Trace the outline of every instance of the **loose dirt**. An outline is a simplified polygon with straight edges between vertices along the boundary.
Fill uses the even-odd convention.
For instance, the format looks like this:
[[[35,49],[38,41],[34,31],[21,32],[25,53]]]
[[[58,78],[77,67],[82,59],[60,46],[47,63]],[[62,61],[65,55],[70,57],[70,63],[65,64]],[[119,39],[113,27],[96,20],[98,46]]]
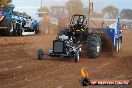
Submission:
[[[130,30],[125,30],[123,34],[123,39],[122,50],[118,53],[116,52],[111,56],[104,52],[101,54],[99,58],[95,59],[86,58],[82,57],[79,63],[75,63],[73,59],[53,58],[46,56],[44,56],[44,60],[40,60],[42,61],[37,60],[37,51],[38,47],[43,49],[46,54],[51,47],[52,49],[52,42],[55,38],[56,35],[39,35],[33,36],[13,37],[0,37],[0,88],[83,88],[80,84],[79,80],[81,79],[81,70],[83,67],[87,67],[89,71],[89,75],[90,79],[127,79],[132,80],[132,63],[131,65],[132,59],[132,31]],[[87,88],[132,88],[132,85],[121,85],[123,86],[111,85],[113,86],[107,85],[109,86],[90,86]]]

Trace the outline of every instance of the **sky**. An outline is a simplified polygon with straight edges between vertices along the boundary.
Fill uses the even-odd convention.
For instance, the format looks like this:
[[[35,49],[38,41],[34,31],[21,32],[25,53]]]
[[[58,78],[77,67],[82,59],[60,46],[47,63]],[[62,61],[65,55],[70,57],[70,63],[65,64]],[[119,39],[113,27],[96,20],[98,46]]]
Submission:
[[[25,12],[35,18],[36,16],[37,18],[37,10],[41,5],[41,0],[13,0],[13,2],[11,2],[15,5],[15,9],[14,10],[21,12]],[[122,8],[132,9],[132,0],[93,0],[94,6],[94,11],[99,12],[100,12],[103,10],[101,9],[109,5],[113,5],[117,7],[118,8],[120,9],[118,10],[124,9]],[[58,5],[63,5],[61,6],[65,5],[66,1],[69,1],[67,0],[42,0],[42,4],[43,6]],[[89,0],[82,0],[82,2],[84,6],[84,7],[88,7],[89,5]]]

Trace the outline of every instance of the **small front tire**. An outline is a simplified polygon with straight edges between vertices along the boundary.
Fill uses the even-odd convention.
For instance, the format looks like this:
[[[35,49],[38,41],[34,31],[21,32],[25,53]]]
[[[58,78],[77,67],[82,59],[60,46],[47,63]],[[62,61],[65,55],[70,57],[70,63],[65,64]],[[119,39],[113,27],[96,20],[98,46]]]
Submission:
[[[43,58],[43,53],[42,49],[39,49],[38,52],[38,60],[42,60]]]

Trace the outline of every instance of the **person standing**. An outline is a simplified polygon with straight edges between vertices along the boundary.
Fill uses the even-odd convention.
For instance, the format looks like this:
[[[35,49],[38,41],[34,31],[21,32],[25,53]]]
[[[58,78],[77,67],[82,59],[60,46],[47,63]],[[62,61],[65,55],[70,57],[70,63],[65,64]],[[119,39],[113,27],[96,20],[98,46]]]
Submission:
[[[49,32],[51,24],[50,22],[50,18],[48,14],[48,12],[44,18],[44,31],[47,35],[50,31]]]

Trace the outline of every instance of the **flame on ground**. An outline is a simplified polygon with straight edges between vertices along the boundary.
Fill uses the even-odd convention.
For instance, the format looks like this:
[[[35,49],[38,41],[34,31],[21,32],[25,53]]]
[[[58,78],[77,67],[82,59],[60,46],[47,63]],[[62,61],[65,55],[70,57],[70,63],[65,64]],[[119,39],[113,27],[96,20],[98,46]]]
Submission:
[[[83,68],[82,67],[81,74],[82,72],[82,77],[87,78],[89,77],[88,71],[87,71]]]

